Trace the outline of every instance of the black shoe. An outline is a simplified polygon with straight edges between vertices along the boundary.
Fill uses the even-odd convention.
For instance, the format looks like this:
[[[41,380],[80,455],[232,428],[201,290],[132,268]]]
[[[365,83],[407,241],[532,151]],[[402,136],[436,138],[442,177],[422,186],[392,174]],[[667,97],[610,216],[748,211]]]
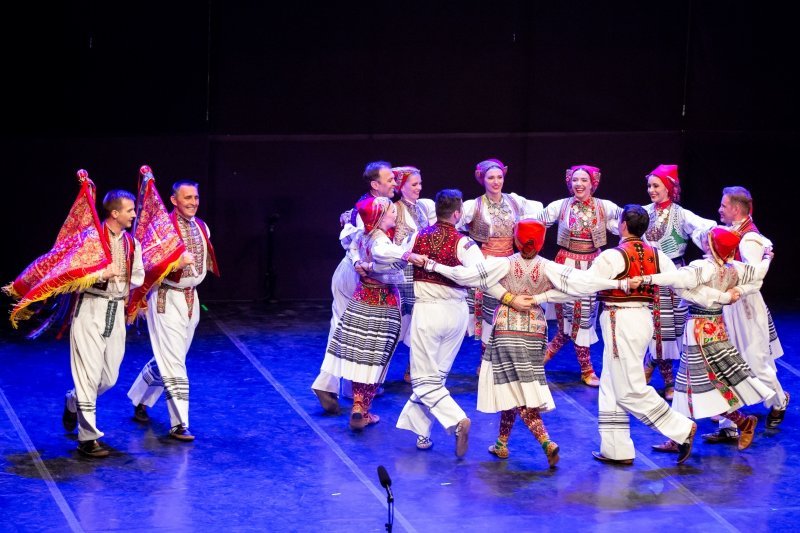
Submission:
[[[189,429],[181,425],[173,427],[170,431],[169,436],[177,440],[185,442],[189,442],[195,440],[195,436],[190,433]]]
[[[721,429],[716,432],[701,435],[704,441],[705,442],[710,444],[731,443],[738,443],[739,437],[739,431],[735,428],[724,428],[726,429]]]
[[[790,398],[789,392],[785,392],[785,396],[786,400],[783,409],[771,409],[767,416],[766,421],[766,427],[769,429],[774,429],[778,427],[784,419]]]
[[[77,413],[73,413],[68,409],[66,399],[64,409],[62,415],[62,423],[64,428],[67,432],[71,432],[75,430],[77,426],[78,420]]]
[[[685,442],[678,445],[678,454],[677,464],[681,464],[685,462],[690,456],[693,445],[693,443],[697,429],[697,424],[693,422],[691,430]]]
[[[94,458],[98,458],[107,457],[110,452],[106,449],[101,446],[97,440],[79,442],[77,449],[79,453],[85,456]]]
[[[623,459],[619,460],[613,459],[606,457],[599,452],[593,450],[592,454],[595,459],[599,461],[604,463],[624,466],[628,466],[633,465],[634,459]]]
[[[135,408],[133,418],[136,422],[145,423],[151,422],[144,404],[138,404]]]

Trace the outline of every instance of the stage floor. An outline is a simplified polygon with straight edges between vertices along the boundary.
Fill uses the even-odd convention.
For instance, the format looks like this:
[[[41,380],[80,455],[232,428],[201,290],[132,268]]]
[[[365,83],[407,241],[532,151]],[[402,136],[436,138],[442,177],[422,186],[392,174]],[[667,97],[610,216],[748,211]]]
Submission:
[[[343,415],[324,415],[310,387],[323,358],[331,310],[323,303],[294,303],[286,307],[212,303],[203,315],[187,362],[191,384],[191,428],[198,440],[187,444],[168,438],[169,422],[163,397],[150,411],[151,424],[134,423],[126,391],[151,354],[146,330],[131,329],[118,384],[98,400],[98,423],[113,454],[106,459],[87,459],[76,453],[76,434],[66,434],[60,423],[65,391],[71,387],[68,340],[25,340],[11,333],[1,336],[0,397],[5,422],[0,430],[0,530],[7,531],[209,531],[223,528],[236,531],[383,531],[387,516],[386,496],[375,471],[383,464],[393,480],[395,531],[647,531],[795,531],[800,520],[800,400],[790,405],[785,422],[776,430],[764,429],[765,407],[747,408],[760,419],[753,446],[740,453],[733,444],[704,444],[698,434],[714,431],[713,422],[701,420],[693,454],[685,465],[675,466],[675,455],[652,452],[649,446],[665,439],[633,418],[631,424],[637,455],[632,467],[608,466],[592,459],[591,452],[600,448],[597,430],[597,390],[581,385],[573,349],[566,346],[546,368],[558,409],[543,416],[546,426],[561,448],[561,462],[551,472],[540,446],[519,420],[512,433],[509,460],[500,460],[486,452],[496,437],[499,417],[475,411],[479,344],[465,339],[447,385],[473,421],[468,454],[460,460],[454,456],[454,438],[435,426],[431,451],[417,451],[413,434],[393,427],[412,388],[401,379],[409,353],[401,344],[391,364],[383,395],[375,399],[373,410],[382,421],[355,435],[348,427],[349,400],[342,400]],[[800,328],[800,311],[773,313],[786,355],[778,361],[779,376],[786,389],[800,396],[800,365],[794,361]],[[592,359],[599,370],[603,344],[592,347]]]

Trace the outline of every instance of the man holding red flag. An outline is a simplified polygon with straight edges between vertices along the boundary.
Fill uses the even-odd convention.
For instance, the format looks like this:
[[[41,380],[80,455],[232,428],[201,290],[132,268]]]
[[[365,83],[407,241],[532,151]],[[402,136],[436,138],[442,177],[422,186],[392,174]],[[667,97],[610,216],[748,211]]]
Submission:
[[[140,286],[144,278],[141,246],[127,231],[136,217],[134,196],[129,192],[122,190],[112,190],[104,197],[103,204],[106,216],[100,230],[100,238],[106,243],[112,260],[101,273],[97,282],[79,294],[73,315],[70,333],[70,357],[74,388],[67,392],[62,421],[66,431],[72,431],[78,427],[78,452],[89,457],[104,457],[110,454],[98,441],[104,434],[96,426],[96,405],[97,397],[107,391],[116,383],[125,349],[126,334],[125,323],[125,302],[131,289]]]
[[[144,367],[127,393],[135,407],[134,418],[142,423],[150,420],[145,407],[152,407],[164,390],[171,424],[170,437],[183,441],[192,441],[195,437],[189,432],[189,383],[186,367],[186,359],[199,318],[200,306],[196,288],[205,278],[208,270],[219,276],[217,264],[207,225],[195,216],[199,205],[198,183],[190,181],[178,181],[173,186],[170,200],[175,208],[170,217],[186,249],[179,262],[158,287],[150,291],[147,297],[147,323],[154,356]]]

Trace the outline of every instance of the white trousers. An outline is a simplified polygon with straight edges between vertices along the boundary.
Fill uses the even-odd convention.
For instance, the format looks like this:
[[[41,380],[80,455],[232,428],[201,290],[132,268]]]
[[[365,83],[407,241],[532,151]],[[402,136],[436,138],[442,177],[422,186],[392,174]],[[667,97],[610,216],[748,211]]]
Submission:
[[[328,346],[338,324],[355,292],[359,277],[348,257],[345,256],[335,270],[331,283],[331,290],[333,298],[331,323],[326,347]],[[335,394],[340,394],[340,378],[322,370],[319,374],[310,388]],[[351,389],[351,382],[347,380],[342,380],[342,393],[346,396],[352,396]],[[325,358],[334,357],[326,353]]]
[[[465,300],[432,301],[418,298],[415,303],[410,328],[410,370],[413,392],[398,418],[397,427],[412,431],[418,435],[430,436],[434,417],[446,430],[451,431],[466,415],[452,397],[445,386],[446,379],[462,343],[469,318],[469,313]]]
[[[186,357],[192,342],[195,330],[199,321],[200,307],[198,294],[195,292],[191,319],[189,315],[185,295],[181,292],[173,290],[166,290],[165,313],[157,313],[158,290],[153,290],[148,298],[147,320],[149,335],[154,356],[143,368],[128,392],[128,396],[134,405],[142,404],[152,407],[164,391],[172,428],[179,425],[189,427],[189,383],[186,365]]]
[[[598,419],[601,442],[600,453],[609,459],[622,460],[633,459],[635,455],[634,445],[630,437],[629,414],[633,415],[648,426],[679,443],[684,443],[690,432],[693,422],[670,407],[645,380],[643,366],[644,356],[653,334],[652,312],[646,307],[616,308],[615,327],[612,333],[611,313],[608,309],[602,312],[600,321],[604,342],[603,363],[599,392]],[[614,357],[614,343],[616,345],[618,357]]]
[[[67,409],[78,414],[78,441],[88,441],[98,439],[105,434],[96,427],[96,407],[97,397],[113,387],[118,378],[120,365],[124,355],[126,334],[123,301],[114,301],[83,293],[75,310],[70,331],[70,359],[74,388],[67,393]]]

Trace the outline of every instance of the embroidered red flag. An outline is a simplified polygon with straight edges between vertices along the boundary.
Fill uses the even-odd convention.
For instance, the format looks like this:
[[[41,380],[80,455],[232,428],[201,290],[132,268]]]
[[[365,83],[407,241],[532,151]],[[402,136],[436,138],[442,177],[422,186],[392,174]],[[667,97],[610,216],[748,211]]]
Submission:
[[[111,261],[111,254],[107,243],[101,236],[101,224],[95,207],[96,189],[86,170],[81,169],[76,173],[81,187],[51,251],[41,256],[32,263],[11,283],[2,288],[5,293],[18,300],[11,311],[10,320],[14,328],[18,328],[18,321],[30,318],[33,312],[27,307],[34,303],[59,294],[80,291],[89,287],[97,282],[102,272]]]
[[[145,165],[140,168],[140,181],[137,204],[139,212],[135,223],[134,236],[141,243],[143,264],[145,271],[145,278],[142,285],[131,292],[126,310],[127,322],[132,323],[138,315],[147,309],[147,293],[162,281],[179,263],[180,257],[187,250],[171,219],[155,186],[155,179],[149,166]]]

